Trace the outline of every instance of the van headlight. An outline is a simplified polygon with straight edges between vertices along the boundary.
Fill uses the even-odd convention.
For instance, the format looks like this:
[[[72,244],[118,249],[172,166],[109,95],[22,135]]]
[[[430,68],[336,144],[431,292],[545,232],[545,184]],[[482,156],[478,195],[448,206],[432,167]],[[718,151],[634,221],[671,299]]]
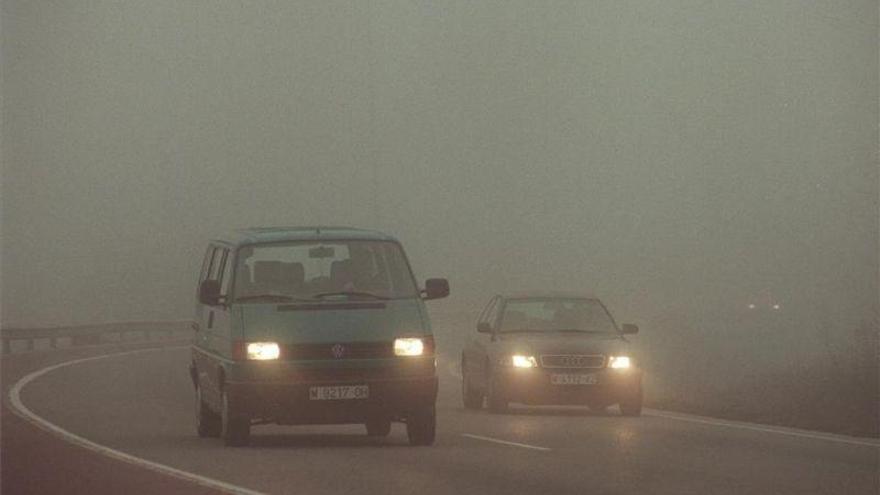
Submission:
[[[614,369],[627,369],[631,367],[631,359],[627,356],[609,356],[609,362],[608,367]]]
[[[511,363],[513,367],[520,368],[533,368],[537,367],[537,362],[534,356],[518,355],[513,355],[511,358]]]
[[[397,338],[394,342],[394,354],[397,356],[421,356],[424,352],[425,347],[424,342],[421,338]]]
[[[274,342],[249,342],[246,347],[246,356],[248,360],[274,360],[279,358],[280,354],[280,346]]]

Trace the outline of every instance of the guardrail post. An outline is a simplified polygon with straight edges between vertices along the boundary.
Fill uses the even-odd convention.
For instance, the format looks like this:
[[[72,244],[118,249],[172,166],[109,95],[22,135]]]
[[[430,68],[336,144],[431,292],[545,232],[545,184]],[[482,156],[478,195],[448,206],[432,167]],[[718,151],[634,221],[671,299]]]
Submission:
[[[57,348],[57,338],[53,337],[49,340],[50,346],[53,349]]]

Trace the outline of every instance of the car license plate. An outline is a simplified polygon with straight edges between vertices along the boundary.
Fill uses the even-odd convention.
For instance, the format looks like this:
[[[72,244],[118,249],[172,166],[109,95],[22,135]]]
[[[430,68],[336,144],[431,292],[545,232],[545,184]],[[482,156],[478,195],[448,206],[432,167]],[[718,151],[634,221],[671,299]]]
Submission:
[[[345,385],[341,386],[314,386],[309,388],[309,396],[310,400],[342,400],[365,399],[369,398],[369,389],[368,385]]]
[[[593,385],[598,382],[596,374],[551,374],[551,384],[556,385]]]

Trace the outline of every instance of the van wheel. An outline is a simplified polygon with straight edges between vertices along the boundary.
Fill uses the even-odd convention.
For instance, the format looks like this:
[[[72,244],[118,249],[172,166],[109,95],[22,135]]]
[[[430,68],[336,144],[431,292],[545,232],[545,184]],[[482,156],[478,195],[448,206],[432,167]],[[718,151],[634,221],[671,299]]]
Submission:
[[[410,445],[417,446],[433,445],[436,434],[436,415],[435,406],[431,405],[409,416],[406,421],[407,429],[407,433]]]
[[[365,424],[368,436],[373,437],[386,437],[390,434],[391,428],[391,421],[386,419],[368,420]]]
[[[224,391],[222,395],[221,428],[221,435],[226,446],[244,446],[248,444],[250,433],[250,419],[237,413],[230,404],[228,394]]]
[[[464,407],[472,410],[481,409],[483,404],[483,394],[474,390],[467,375],[464,371],[464,363],[462,363],[462,382],[461,386],[462,390],[462,399]]]
[[[503,396],[497,384],[497,380],[494,375],[489,377],[488,384],[488,391],[486,399],[489,411],[492,413],[507,413],[509,402],[506,397]]]
[[[219,437],[221,432],[221,417],[209,409],[202,398],[201,391],[201,387],[195,387],[195,416],[197,433],[199,437]]]
[[[640,416],[642,411],[643,399],[643,392],[640,385],[632,395],[621,400],[619,404],[620,411],[623,416]]]

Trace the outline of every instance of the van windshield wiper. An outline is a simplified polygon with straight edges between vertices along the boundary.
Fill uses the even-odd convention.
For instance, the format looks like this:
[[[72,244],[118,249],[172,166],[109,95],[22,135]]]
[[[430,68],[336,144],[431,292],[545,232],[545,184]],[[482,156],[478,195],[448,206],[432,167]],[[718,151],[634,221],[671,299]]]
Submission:
[[[321,299],[325,297],[339,296],[358,297],[366,297],[374,299],[383,300],[389,300],[389,297],[383,296],[368,292],[356,291],[337,291],[333,292],[326,292],[322,293],[314,294],[310,297],[317,299]]]
[[[265,293],[263,294],[250,294],[236,297],[236,302],[241,302],[264,299],[283,302],[302,301],[310,301],[307,299],[294,297],[289,295],[273,293]]]

